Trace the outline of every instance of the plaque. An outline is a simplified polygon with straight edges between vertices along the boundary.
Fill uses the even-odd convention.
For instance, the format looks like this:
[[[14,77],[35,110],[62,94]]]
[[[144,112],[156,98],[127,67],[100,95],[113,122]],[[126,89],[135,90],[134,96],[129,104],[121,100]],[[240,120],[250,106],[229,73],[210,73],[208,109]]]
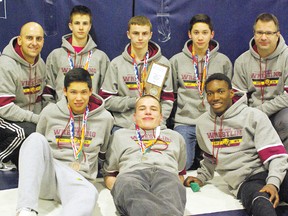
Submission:
[[[144,94],[148,94],[153,96],[160,100],[160,97],[164,82],[165,82],[166,76],[169,70],[169,67],[160,63],[152,62],[149,67],[148,72],[148,74],[145,86]]]

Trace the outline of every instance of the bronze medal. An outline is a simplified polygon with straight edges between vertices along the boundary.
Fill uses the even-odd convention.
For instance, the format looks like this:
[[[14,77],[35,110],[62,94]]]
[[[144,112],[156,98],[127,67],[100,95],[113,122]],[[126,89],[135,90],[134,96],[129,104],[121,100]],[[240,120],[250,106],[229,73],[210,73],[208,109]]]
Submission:
[[[77,161],[73,161],[75,162],[71,162],[70,165],[70,166],[73,170],[78,171],[80,170],[80,163]]]

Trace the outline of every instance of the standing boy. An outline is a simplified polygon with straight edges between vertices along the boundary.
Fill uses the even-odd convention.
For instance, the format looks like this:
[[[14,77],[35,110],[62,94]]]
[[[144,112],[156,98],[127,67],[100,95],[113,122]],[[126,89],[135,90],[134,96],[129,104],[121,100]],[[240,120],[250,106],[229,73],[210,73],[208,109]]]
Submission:
[[[111,111],[115,119],[115,125],[114,130],[121,128],[128,128],[134,123],[132,118],[134,111],[136,99],[137,98],[142,95],[144,88],[143,83],[146,81],[143,75],[147,72],[149,65],[153,62],[157,62],[166,65],[170,68],[170,62],[162,55],[160,46],[150,40],[152,36],[152,25],[149,19],[144,16],[135,16],[130,19],[128,25],[127,37],[130,39],[130,43],[125,48],[122,54],[111,61],[111,64],[106,74],[104,82],[99,93],[105,100],[105,107],[110,111]],[[164,125],[171,112],[174,99],[172,81],[171,71],[170,69],[166,75],[160,97],[163,114],[163,125]]]
[[[60,100],[63,94],[63,81],[66,73],[73,68],[83,68],[89,72],[92,78],[93,92],[97,93],[103,81],[107,69],[110,62],[106,54],[102,51],[98,49],[89,32],[92,26],[92,15],[91,11],[87,6],[78,5],[73,7],[70,13],[69,29],[73,32],[62,37],[62,46],[52,51],[47,58],[46,64],[47,72],[47,85],[45,89],[45,93],[48,98],[47,100]]]
[[[196,14],[190,21],[190,27],[188,33],[189,39],[185,44],[181,53],[174,55],[170,60],[172,67],[174,84],[174,88],[177,94],[175,120],[175,126],[174,130],[180,133],[185,139],[187,150],[187,156],[186,169],[191,168],[194,160],[197,142],[196,138],[195,129],[196,119],[207,110],[209,106],[205,101],[204,85],[207,78],[214,73],[223,73],[232,79],[232,65],[228,57],[218,52],[219,48],[219,43],[213,39],[214,35],[213,25],[210,17],[204,14]],[[195,158],[196,167],[200,164]]]

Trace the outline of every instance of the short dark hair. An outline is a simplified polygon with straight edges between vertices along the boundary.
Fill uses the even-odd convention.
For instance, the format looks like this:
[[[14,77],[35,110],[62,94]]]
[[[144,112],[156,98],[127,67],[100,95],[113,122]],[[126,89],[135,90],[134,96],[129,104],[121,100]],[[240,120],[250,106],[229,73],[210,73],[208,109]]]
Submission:
[[[273,21],[277,29],[278,32],[280,30],[279,23],[279,22],[276,16],[270,13],[262,13],[260,14],[259,14],[255,20],[253,27],[254,31],[255,30],[255,26],[256,24],[259,20],[263,22],[268,22]]]
[[[230,79],[225,74],[221,73],[217,73],[210,75],[207,79],[205,83],[205,91],[207,91],[207,85],[212,81],[217,80],[224,81],[228,84],[228,88],[231,89],[232,89],[232,84]]]
[[[73,15],[77,14],[84,15],[88,15],[90,18],[90,23],[92,23],[92,14],[91,10],[87,7],[83,5],[77,5],[73,7],[70,13],[70,23],[72,23],[72,19]]]
[[[89,89],[93,88],[92,87],[92,82],[91,77],[88,71],[82,68],[74,68],[70,70],[66,73],[64,80],[64,87],[67,89],[72,82],[83,82],[87,83]]]
[[[211,31],[212,32],[214,28],[213,29],[213,24],[211,19],[208,15],[204,14],[198,14],[194,16],[193,16],[190,21],[190,24],[189,31],[193,30],[192,29],[194,24],[199,23],[206,23],[209,27],[209,28]]]

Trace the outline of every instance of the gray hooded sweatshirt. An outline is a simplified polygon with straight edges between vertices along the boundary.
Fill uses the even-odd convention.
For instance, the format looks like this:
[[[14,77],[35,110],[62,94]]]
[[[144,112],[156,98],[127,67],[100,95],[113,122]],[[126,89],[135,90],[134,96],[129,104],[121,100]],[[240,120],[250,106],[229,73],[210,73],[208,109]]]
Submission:
[[[0,117],[10,121],[19,122],[25,121],[30,122],[37,123],[39,118],[38,114],[39,114],[42,108],[41,99],[45,83],[45,78],[46,74],[45,67],[45,63],[39,55],[36,61],[33,65],[30,64],[17,54],[14,48],[15,43],[17,43],[17,37],[14,37],[4,49],[0,59]]]

